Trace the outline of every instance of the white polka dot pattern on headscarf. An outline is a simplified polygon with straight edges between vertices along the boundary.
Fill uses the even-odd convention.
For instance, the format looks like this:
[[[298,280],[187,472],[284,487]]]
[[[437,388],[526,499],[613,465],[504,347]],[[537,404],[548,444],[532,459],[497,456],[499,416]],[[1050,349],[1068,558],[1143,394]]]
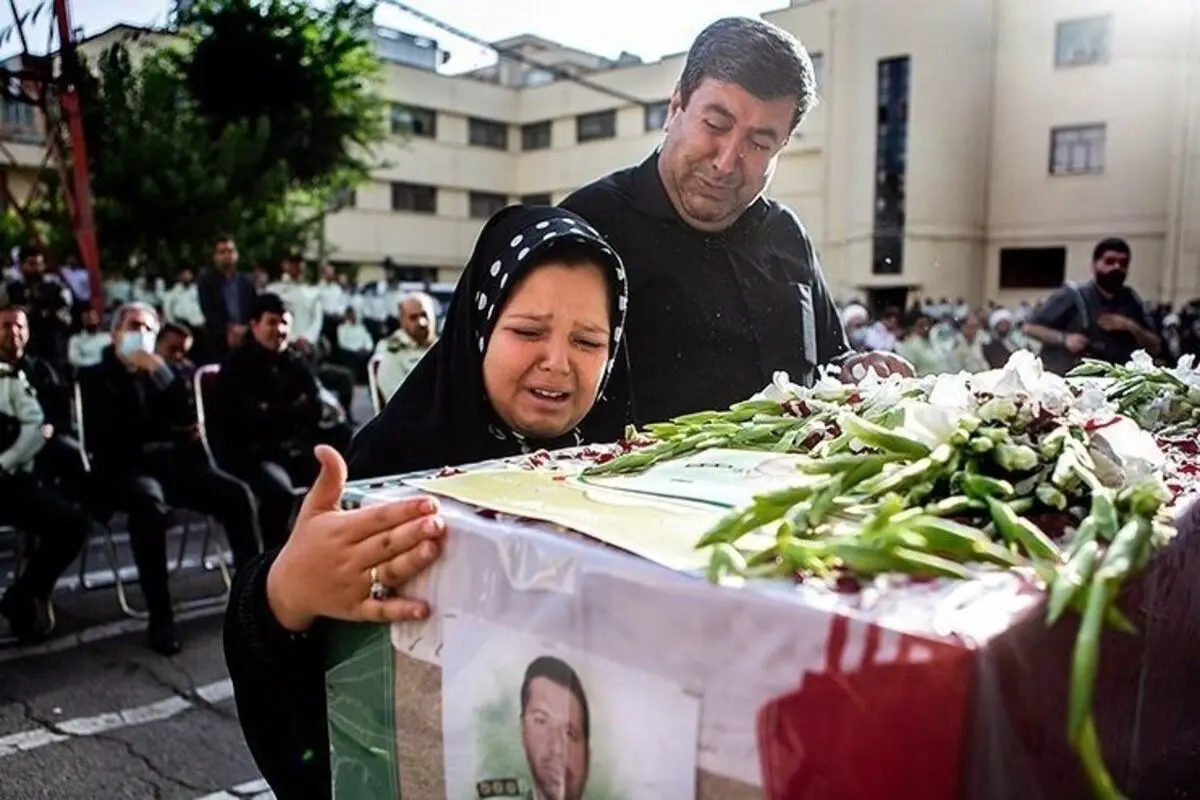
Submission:
[[[612,333],[610,341],[610,358],[601,388],[611,374],[620,342],[624,333],[624,324],[628,306],[628,289],[626,272],[615,253],[593,227],[562,211],[560,216],[541,219],[515,234],[487,269],[475,298],[474,335],[481,354],[485,352],[499,308],[505,301],[510,279],[521,270],[528,260],[553,241],[574,241],[587,245],[604,257],[603,265],[610,270],[615,290]]]

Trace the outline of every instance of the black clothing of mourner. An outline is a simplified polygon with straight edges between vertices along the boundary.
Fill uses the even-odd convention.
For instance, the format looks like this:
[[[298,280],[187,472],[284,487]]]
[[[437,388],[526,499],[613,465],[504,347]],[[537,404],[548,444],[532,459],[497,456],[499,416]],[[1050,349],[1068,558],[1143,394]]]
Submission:
[[[26,353],[17,365],[25,373],[36,393],[47,422],[54,430],[37,457],[35,470],[39,478],[48,484],[58,486],[66,496],[80,498],[84,496],[86,478],[78,440],[74,436],[74,427],[71,407],[73,403],[72,386],[48,360]]]
[[[216,378],[209,434],[217,463],[248,484],[259,499],[262,531],[266,549],[282,545],[286,539],[290,520],[296,501],[296,490],[311,485],[319,467],[311,451],[317,443],[326,443],[344,451],[351,433],[344,425],[322,430],[319,426],[323,411],[318,380],[310,363],[295,350],[270,351],[249,335],[243,344],[227,355]]]
[[[529,442],[506,428],[488,404],[482,380],[482,357],[500,309],[522,274],[552,254],[559,241],[569,241],[592,251],[608,275],[613,308],[609,366],[621,347],[619,331],[627,302],[624,272],[617,256],[583,221],[566,211],[545,207],[511,207],[496,214],[484,228],[451,300],[442,337],[390,400],[385,410],[357,435],[350,449],[350,478],[363,479],[515,455],[535,447],[569,445],[580,440],[574,432],[555,442]],[[258,767],[280,800],[331,797],[323,663],[324,626],[320,621],[307,634],[293,635],[279,625],[267,604],[266,579],[277,552],[257,557],[236,579],[226,617],[225,653],[245,738]]]
[[[30,336],[28,348],[31,353],[49,359],[53,364],[65,361],[67,339],[70,331],[72,302],[68,299],[69,291],[57,278],[37,273],[32,275],[25,275],[22,280],[10,281],[7,285],[8,304],[27,308]]]
[[[1127,317],[1144,329],[1151,329],[1143,301],[1132,288],[1125,285],[1110,298],[1105,298],[1093,279],[1083,284],[1068,284],[1055,291],[1027,321],[1031,324],[1044,326],[1067,334],[1076,333],[1084,335],[1089,341],[1089,348],[1079,357],[1063,346],[1046,344],[1040,356],[1047,370],[1064,375],[1084,357],[1120,364],[1125,364],[1139,347],[1133,335],[1123,331],[1105,331],[1097,324],[1100,315],[1113,314]]]
[[[661,182],[656,152],[639,165],[612,174],[576,191],[560,204],[588,220],[625,261],[632,299],[627,326],[630,380],[625,381],[625,360],[618,360],[613,388],[632,387],[631,399],[613,395],[588,418],[587,433],[595,440],[614,440],[620,436],[631,409],[639,425],[701,410],[727,407],[758,392],[770,382],[776,370],[786,370],[797,383],[812,383],[819,367],[852,354],[837,308],[829,293],[810,238],[794,212],[777,202],[761,196],[725,231],[710,234],[690,227],[678,216]]]
[[[212,353],[221,356],[228,352],[226,333],[227,326],[234,324],[247,325],[249,311],[254,298],[258,293],[251,276],[238,271],[228,275],[211,266],[201,271],[196,280],[198,301],[205,321],[204,330],[206,344]]]
[[[13,633],[21,640],[37,641],[51,634],[54,622],[48,601],[55,583],[78,554],[92,528],[90,519],[58,492],[44,485],[30,469],[41,439],[42,414],[33,389],[22,372],[7,363],[0,366],[0,450],[6,457],[6,463],[0,470],[0,522],[14,526],[36,537],[32,554],[24,568],[0,598],[0,614],[8,619]]]
[[[102,516],[121,509],[128,513],[132,548],[151,621],[151,637],[172,619],[166,563],[166,538],[172,507],[185,507],[214,517],[225,527],[236,565],[246,564],[259,550],[255,500],[246,484],[213,466],[195,435],[197,421],[190,383],[165,364],[152,374],[127,368],[110,345],[104,350],[100,364],[80,370],[79,380],[83,401],[83,433],[91,461],[98,515]]]

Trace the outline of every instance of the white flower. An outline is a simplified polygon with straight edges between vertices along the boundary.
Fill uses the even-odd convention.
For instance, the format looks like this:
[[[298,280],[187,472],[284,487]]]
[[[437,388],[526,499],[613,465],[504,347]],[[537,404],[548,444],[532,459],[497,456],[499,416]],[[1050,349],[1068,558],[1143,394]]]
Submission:
[[[1134,352],[1129,361],[1126,367],[1131,371],[1146,374],[1152,373],[1158,371],[1151,356],[1144,350],[1139,350]]]

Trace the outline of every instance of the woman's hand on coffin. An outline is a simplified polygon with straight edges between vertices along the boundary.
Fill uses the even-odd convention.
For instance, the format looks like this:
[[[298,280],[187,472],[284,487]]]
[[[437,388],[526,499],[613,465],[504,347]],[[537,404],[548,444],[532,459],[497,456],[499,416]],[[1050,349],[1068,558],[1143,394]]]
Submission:
[[[371,598],[371,585],[374,580],[395,591],[425,570],[438,556],[445,523],[438,513],[437,500],[425,496],[341,511],[340,502],[347,476],[347,465],[335,449],[320,445],[314,450],[322,469],[303,502],[290,536],[273,564],[267,577],[267,600],[278,622],[290,631],[308,630],[318,616],[351,621],[384,622],[423,619],[429,614],[426,602],[397,596],[394,592],[382,599]]]
[[[902,357],[894,353],[879,351],[874,351],[853,356],[844,362],[841,373],[841,380],[845,383],[857,383],[867,376],[869,370],[873,368],[880,378],[885,378],[892,374],[898,374],[904,377],[915,377],[916,373],[912,364]]]

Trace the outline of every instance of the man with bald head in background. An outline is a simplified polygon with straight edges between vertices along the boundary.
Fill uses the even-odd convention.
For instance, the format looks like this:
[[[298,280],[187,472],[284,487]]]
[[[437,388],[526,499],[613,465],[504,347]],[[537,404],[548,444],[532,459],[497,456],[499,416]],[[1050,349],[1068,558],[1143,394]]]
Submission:
[[[382,402],[386,402],[420,360],[436,341],[436,304],[431,296],[423,292],[414,292],[405,296],[398,305],[400,326],[395,332],[379,341],[374,353],[378,359],[377,380]]]

